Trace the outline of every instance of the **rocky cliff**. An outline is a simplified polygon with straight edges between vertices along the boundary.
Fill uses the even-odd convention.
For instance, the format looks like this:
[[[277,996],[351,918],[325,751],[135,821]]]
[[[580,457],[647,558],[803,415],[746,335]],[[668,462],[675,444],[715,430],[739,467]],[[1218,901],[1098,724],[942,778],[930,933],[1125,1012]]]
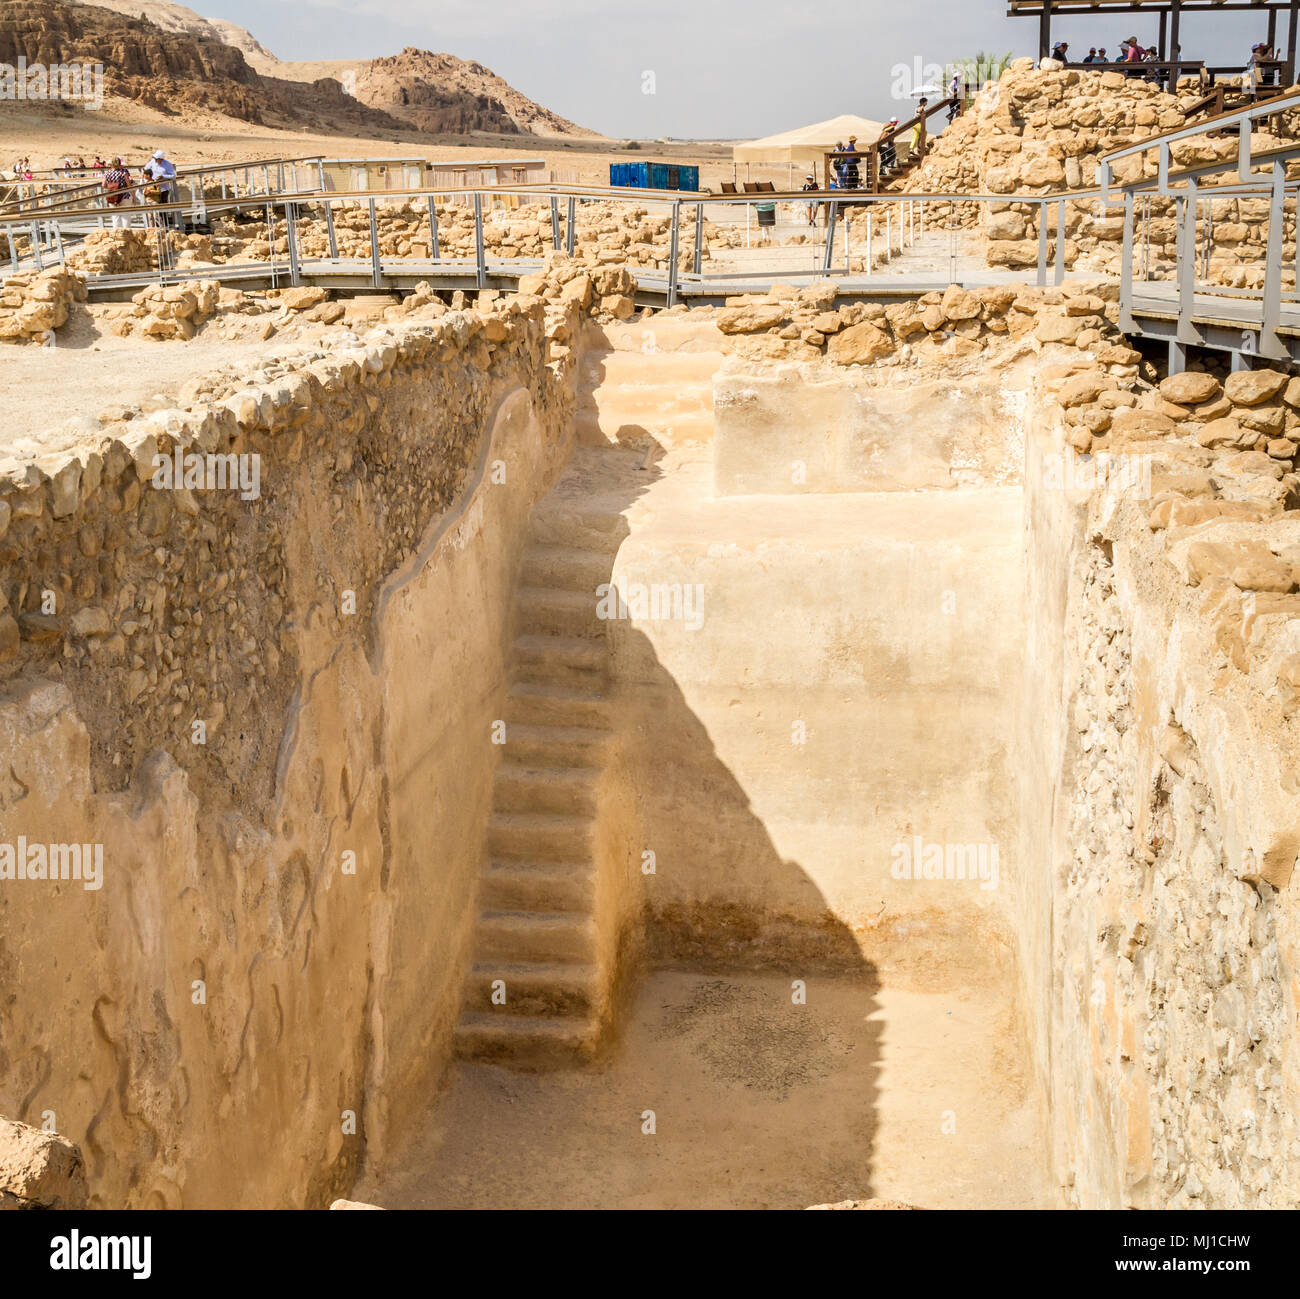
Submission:
[[[319,81],[307,86],[264,77],[250,67],[239,49],[220,41],[183,32],[166,31],[144,18],[125,16],[107,9],[59,0],[10,0],[0,11],[0,62],[49,65],[70,63],[103,64],[107,93],[127,98],[172,115],[196,108],[215,110],[250,123],[358,131],[401,131],[404,124],[347,96],[336,82]]]

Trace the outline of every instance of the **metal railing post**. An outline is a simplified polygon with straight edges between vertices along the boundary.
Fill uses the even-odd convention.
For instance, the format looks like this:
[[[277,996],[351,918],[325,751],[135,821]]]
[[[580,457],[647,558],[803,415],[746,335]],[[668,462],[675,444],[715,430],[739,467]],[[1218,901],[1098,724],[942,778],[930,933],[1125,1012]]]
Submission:
[[[571,196],[568,200],[567,211],[565,248],[568,255],[572,256],[575,250],[576,234],[576,198]]]
[[[1125,191],[1124,196],[1124,220],[1121,261],[1119,328],[1126,333],[1134,332],[1134,323],[1132,318],[1133,292],[1133,271],[1135,228],[1135,198],[1132,191]]]
[[[33,221],[31,228],[31,237],[34,259],[38,271],[44,269],[40,248],[40,229],[38,221]]]
[[[869,276],[873,269],[873,214],[868,207],[867,216],[866,245],[866,272]]]
[[[1279,160],[1273,166],[1263,292],[1260,349],[1261,354],[1272,359],[1289,359],[1289,352],[1276,333],[1281,322],[1283,244],[1284,240],[1285,164]]]
[[[1047,281],[1047,247],[1048,243],[1046,217],[1046,202],[1040,199],[1038,215],[1038,236],[1037,283],[1038,287],[1046,287]]]
[[[552,240],[553,250],[558,251],[562,247],[558,197],[552,196],[550,204],[552,231]]]
[[[1054,274],[1054,283],[1058,286],[1062,284],[1065,277],[1065,231],[1066,227],[1065,200],[1061,200],[1057,205],[1057,229]]]
[[[1178,319],[1176,338],[1182,342],[1198,342],[1200,337],[1192,323],[1195,288],[1195,244],[1197,193],[1196,181],[1188,180],[1186,193],[1177,199],[1178,240],[1177,245]]]
[[[301,284],[298,243],[296,228],[296,209],[294,204],[286,203],[286,214],[288,249],[290,264],[290,284],[295,287]]]
[[[826,240],[823,263],[823,271],[829,273],[832,267],[835,235],[838,218],[838,202],[831,201],[828,206],[826,233]]]
[[[376,203],[375,198],[369,198],[368,203],[368,213],[372,271],[372,287],[377,288],[383,287]]]
[[[476,274],[477,287],[481,292],[486,286],[486,260],[483,221],[482,196],[479,191],[475,191],[473,199],[475,236]]]
[[[332,204],[326,199],[325,204],[325,210],[326,226],[330,260],[338,260],[338,246]]]
[[[1244,117],[1240,122],[1238,140],[1238,179],[1243,184],[1248,184],[1252,181],[1251,164],[1252,143],[1251,136],[1252,120],[1248,117]]]
[[[430,230],[430,244],[431,258],[436,261],[440,259],[440,253],[438,227],[436,208],[436,196],[430,194],[427,200]]]
[[[696,203],[693,267],[693,273],[697,278],[702,275],[703,246],[704,236],[704,205],[702,201]]]
[[[672,212],[668,274],[667,305],[670,307],[676,304],[678,291],[678,261],[680,230],[680,201],[673,201]]]

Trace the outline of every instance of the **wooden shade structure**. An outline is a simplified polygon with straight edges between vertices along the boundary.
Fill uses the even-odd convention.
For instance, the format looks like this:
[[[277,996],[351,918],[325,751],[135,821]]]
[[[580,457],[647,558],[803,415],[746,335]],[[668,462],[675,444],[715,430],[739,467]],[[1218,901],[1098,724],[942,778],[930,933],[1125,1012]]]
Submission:
[[[1287,46],[1283,66],[1285,84],[1295,84],[1297,19],[1300,14],[1300,0],[1008,0],[1008,15],[1014,17],[1035,17],[1040,22],[1039,57],[1049,57],[1052,48],[1051,23],[1054,16],[1080,17],[1155,14],[1160,20],[1158,47],[1161,61],[1176,57],[1181,16],[1186,13],[1255,13],[1267,16],[1267,45],[1277,46],[1277,18],[1279,11],[1288,14]]]

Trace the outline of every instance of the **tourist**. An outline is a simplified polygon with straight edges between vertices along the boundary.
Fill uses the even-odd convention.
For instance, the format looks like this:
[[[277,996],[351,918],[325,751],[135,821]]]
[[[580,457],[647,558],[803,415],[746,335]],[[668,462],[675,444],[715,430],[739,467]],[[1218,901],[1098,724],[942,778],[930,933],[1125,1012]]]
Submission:
[[[1157,47],[1153,46],[1146,49],[1145,62],[1152,65],[1158,64],[1159,59],[1159,52]],[[1161,78],[1161,70],[1155,66],[1150,66],[1145,76],[1145,80],[1152,83],[1159,82]]]
[[[886,125],[882,134],[879,149],[880,164],[883,174],[889,174],[897,165],[897,159],[895,139],[894,135],[899,125],[899,119],[894,115]]]
[[[1279,51],[1273,47],[1266,47],[1264,51],[1264,61],[1271,66],[1264,68],[1264,79],[1266,85],[1277,85],[1280,79],[1280,68],[1276,66],[1279,60]]]
[[[857,138],[854,134],[849,137],[843,174],[844,189],[856,189],[860,187],[860,169],[858,157]]]
[[[1096,47],[1090,47],[1088,55],[1081,61],[1085,64],[1092,64],[1098,62],[1098,52]]]
[[[1096,62],[1101,63],[1107,63],[1109,60],[1105,47],[1102,47],[1098,50]]]
[[[121,157],[115,157],[112,167],[106,170],[104,177],[107,204],[114,209],[112,224],[114,228],[127,228],[130,223],[130,215],[119,210],[133,205],[130,172],[124,165]]]
[[[820,205],[814,201],[806,204],[808,223],[811,226],[815,224],[818,211]],[[801,192],[817,192],[819,187],[814,174],[808,173]]]
[[[910,155],[916,157],[920,149],[925,129],[925,115],[929,100],[925,97],[921,97],[918,102],[917,120],[912,130]]]
[[[1138,42],[1136,37],[1129,37],[1124,61],[1129,64],[1136,64],[1144,60],[1145,50]],[[1140,76],[1140,72],[1136,69],[1129,69],[1125,74],[1131,77]]]
[[[1262,46],[1258,44],[1252,47],[1245,80],[1248,92],[1253,98],[1257,93],[1259,88],[1261,71],[1260,64]]]
[[[1057,42],[1053,47],[1051,57],[1056,60],[1062,63],[1068,62],[1068,42]]]
[[[153,155],[151,161],[146,167],[146,174],[158,184],[156,202],[161,205],[178,201],[175,183],[176,169],[173,163],[167,159],[163,150],[159,149]],[[164,226],[180,225],[179,214],[163,213],[162,222]]]
[[[959,73],[954,70],[949,87],[949,97],[951,101],[949,105],[947,121],[950,125],[960,113],[962,106],[962,86]]]

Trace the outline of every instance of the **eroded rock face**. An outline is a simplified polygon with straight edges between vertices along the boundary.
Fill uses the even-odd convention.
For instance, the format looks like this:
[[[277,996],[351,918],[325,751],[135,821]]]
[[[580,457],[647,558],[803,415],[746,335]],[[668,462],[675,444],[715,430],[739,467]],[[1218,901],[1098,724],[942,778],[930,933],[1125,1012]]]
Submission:
[[[213,109],[252,123],[284,124],[312,122],[318,129],[323,121],[335,127],[361,127],[388,132],[402,129],[402,122],[343,94],[338,82],[326,80],[312,84],[283,82],[256,73],[236,46],[183,31],[166,30],[141,17],[87,5],[61,3],[57,0],[8,0],[0,14],[0,61],[15,64],[21,56],[30,64],[103,64],[107,91],[171,113],[182,107]]]

